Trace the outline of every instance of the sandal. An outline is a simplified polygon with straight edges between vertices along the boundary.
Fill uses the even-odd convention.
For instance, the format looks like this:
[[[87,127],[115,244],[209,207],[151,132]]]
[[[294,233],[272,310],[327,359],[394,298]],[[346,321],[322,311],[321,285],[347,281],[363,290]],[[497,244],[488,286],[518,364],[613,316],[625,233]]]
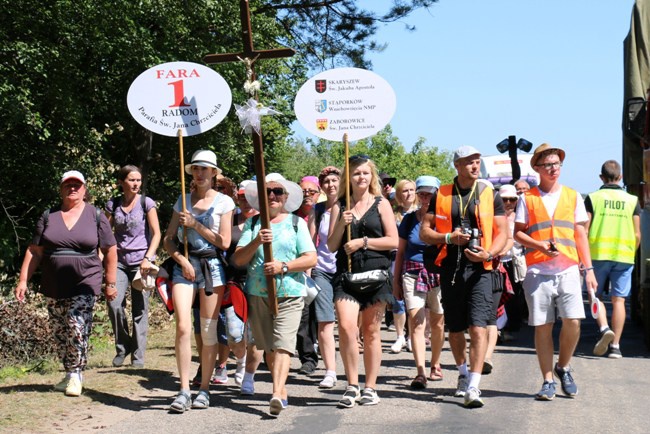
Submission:
[[[432,381],[439,381],[443,380],[443,374],[440,365],[435,365],[437,366],[432,367],[431,372],[429,378]]]
[[[183,391],[180,391],[170,406],[169,409],[170,412],[180,413],[184,413],[185,411],[191,409],[192,403],[190,395]]]
[[[426,376],[418,374],[414,379],[411,384],[411,388],[414,389],[420,390],[426,388],[427,382]]]
[[[205,409],[209,408],[210,404],[210,401],[209,392],[204,390],[200,390],[198,393],[191,406],[192,409]]]

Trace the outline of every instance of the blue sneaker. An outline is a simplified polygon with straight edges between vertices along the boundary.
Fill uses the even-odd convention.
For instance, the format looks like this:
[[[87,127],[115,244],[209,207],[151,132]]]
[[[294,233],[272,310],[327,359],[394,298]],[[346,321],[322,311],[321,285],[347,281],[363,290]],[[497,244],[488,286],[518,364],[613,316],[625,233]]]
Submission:
[[[544,381],[541,390],[536,394],[535,398],[536,400],[547,401],[553,400],[555,396],[556,384],[554,381]]]
[[[556,364],[554,370],[555,375],[560,379],[562,389],[564,393],[568,396],[572,397],[577,395],[578,391],[577,385],[575,383],[572,376],[570,367],[568,368],[561,368]]]

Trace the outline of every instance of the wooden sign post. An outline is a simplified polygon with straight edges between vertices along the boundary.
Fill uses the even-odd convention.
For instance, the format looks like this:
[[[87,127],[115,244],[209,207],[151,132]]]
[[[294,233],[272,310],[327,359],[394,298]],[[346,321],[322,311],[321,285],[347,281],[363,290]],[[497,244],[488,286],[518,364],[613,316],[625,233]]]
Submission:
[[[249,4],[249,0],[240,0],[240,16],[242,28],[242,39],[244,47],[243,51],[239,53],[213,54],[206,55],[203,59],[207,64],[223,63],[239,61],[244,62],[247,68],[247,75],[250,82],[256,79],[253,67],[255,62],[260,59],[273,59],[289,57],[294,55],[295,51],[289,48],[265,50],[255,50],[253,46]],[[270,223],[268,207],[268,198],[266,192],[265,172],[262,133],[253,130],[252,135],[259,204],[261,229],[270,229]],[[269,301],[273,314],[277,314],[278,310],[274,276],[267,276],[267,287]],[[263,247],[264,251],[264,262],[270,262],[273,258],[271,243],[265,243]],[[252,95],[256,101],[258,95]]]

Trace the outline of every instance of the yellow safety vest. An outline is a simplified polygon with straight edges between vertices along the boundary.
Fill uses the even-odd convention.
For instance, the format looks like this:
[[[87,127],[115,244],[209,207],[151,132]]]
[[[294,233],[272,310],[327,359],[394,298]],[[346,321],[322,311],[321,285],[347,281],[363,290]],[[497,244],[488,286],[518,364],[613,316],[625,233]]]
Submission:
[[[589,231],[589,243],[592,260],[606,260],[630,264],[634,264],[636,245],[636,240],[633,219],[634,212],[638,202],[638,198],[620,189],[613,189],[605,188],[589,194],[593,209],[593,214]]]

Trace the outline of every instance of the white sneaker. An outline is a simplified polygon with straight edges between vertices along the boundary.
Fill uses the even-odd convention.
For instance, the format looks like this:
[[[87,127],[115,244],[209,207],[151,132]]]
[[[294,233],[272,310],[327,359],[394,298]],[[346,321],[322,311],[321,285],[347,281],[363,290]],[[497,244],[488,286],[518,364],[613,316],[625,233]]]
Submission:
[[[82,389],[82,383],[80,379],[76,377],[70,377],[69,381],[65,390],[65,395],[69,396],[73,396],[76,397],[81,395]]]
[[[402,350],[406,345],[406,341],[404,337],[405,336],[399,336],[395,342],[391,347],[391,352],[395,354],[400,353]]]
[[[484,403],[480,397],[481,393],[477,388],[473,387],[469,387],[466,392],[464,398],[464,403],[465,407],[472,408],[479,408],[484,406]]]
[[[244,378],[246,361],[246,357],[244,355],[244,358],[240,360],[237,361],[237,364],[235,373],[234,378],[236,385],[241,386]]]
[[[409,337],[406,341],[406,348],[408,352],[412,352],[412,343],[410,338]]]
[[[337,377],[330,375],[326,375],[323,380],[319,383],[319,388],[324,389],[328,389],[332,388],[336,385],[337,381]]]

